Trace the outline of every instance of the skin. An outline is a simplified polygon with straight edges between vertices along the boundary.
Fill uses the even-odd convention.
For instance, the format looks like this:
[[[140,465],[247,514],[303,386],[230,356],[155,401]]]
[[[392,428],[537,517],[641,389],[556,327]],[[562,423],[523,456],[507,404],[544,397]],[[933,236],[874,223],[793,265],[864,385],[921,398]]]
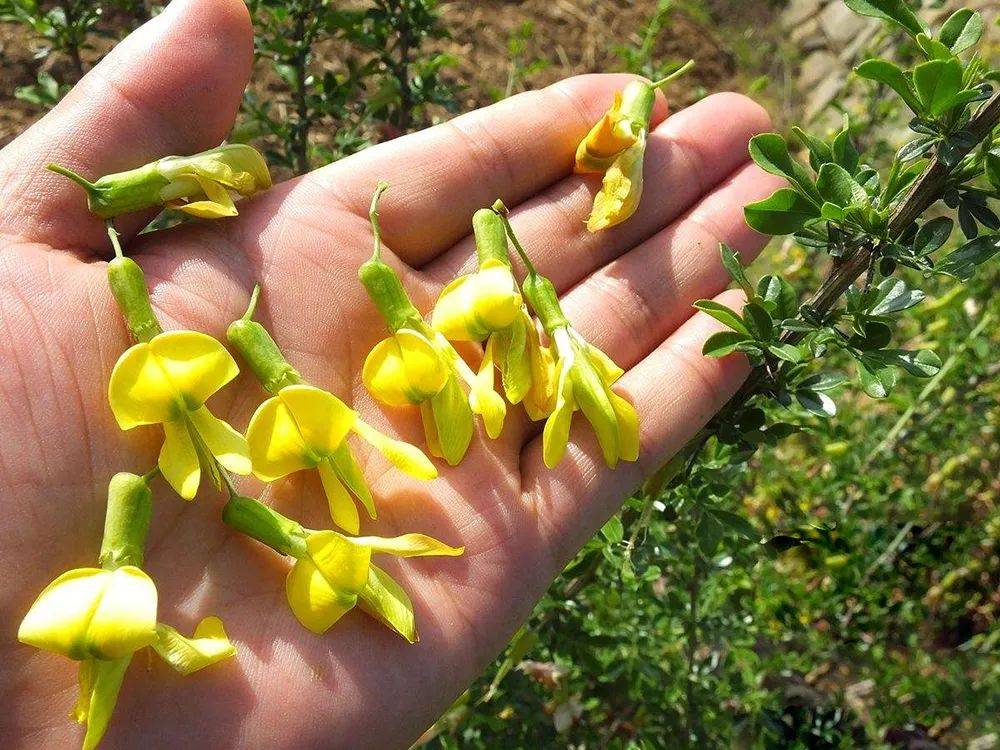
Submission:
[[[669,118],[660,98],[646,156],[645,194],[638,214],[616,229],[590,236],[583,225],[600,180],[571,175],[574,147],[629,77],[593,75],[568,79],[347,158],[239,204],[240,217],[132,238],[147,216],[119,219],[127,250],[144,267],[162,325],[204,331],[223,340],[227,324],[242,313],[255,280],[265,285],[260,318],[308,380],[340,396],[377,427],[423,446],[417,411],[381,407],[359,381],[364,356],[386,331],[355,275],[372,248],[366,208],[377,179],[391,183],[381,206],[386,258],[399,269],[418,307],[427,312],[446,280],[472,268],[471,214],[500,196],[512,209],[513,225],[541,271],[552,277],[574,326],[628,370],[617,388],[639,407],[643,445],[639,462],[607,470],[588,425],[577,416],[566,457],[554,471],[542,466],[539,427],[513,408],[499,440],[477,436],[463,463],[429,484],[407,479],[355,439],[354,446],[375,494],[381,516],[361,530],[386,536],[417,530],[468,549],[460,559],[378,560],[412,594],[422,641],[413,647],[357,610],[320,638],[297,625],[283,598],[288,560],[224,527],[218,515],[225,498],[204,482],[198,500],[184,504],[158,479],[146,567],[159,586],[161,619],[189,634],[201,616],[220,615],[239,649],[237,658],[185,679],[139,653],[130,670],[104,747],[403,748],[418,737],[501,649],[561,568],[642,481],[681,447],[734,392],[748,371],[744,359],[705,359],[700,345],[719,325],[690,308],[695,299],[719,294],[728,285],[716,248],[724,240],[750,260],[764,244],[742,221],[742,205],[768,195],[778,184],[747,161],[747,140],[770,126],[761,107],[735,94],[714,95]],[[241,0],[175,0],[164,14],[135,33],[89,74],[59,106],[0,153],[0,551],[0,733],[8,748],[78,747],[82,730],[66,717],[75,697],[75,663],[17,643],[16,627],[38,592],[62,570],[97,563],[107,482],[117,470],[144,472],[152,467],[163,434],[158,426],[120,432],[106,403],[106,383],[116,359],[131,343],[105,283],[108,242],[101,223],[87,213],[83,191],[42,167],[54,160],[94,178],[174,153],[192,153],[218,144],[231,126],[252,62],[250,19]],[[265,490],[264,500],[311,527],[330,526],[316,472],[302,472]],[[208,402],[214,412],[242,430],[264,394],[248,372]],[[240,480],[245,493],[260,492],[253,480]],[[731,291],[718,299],[739,305]]]

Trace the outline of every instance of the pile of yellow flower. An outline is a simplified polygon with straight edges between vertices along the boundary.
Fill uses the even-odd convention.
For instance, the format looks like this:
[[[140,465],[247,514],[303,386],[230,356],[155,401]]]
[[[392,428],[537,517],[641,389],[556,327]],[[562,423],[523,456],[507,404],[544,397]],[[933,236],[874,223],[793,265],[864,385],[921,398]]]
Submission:
[[[407,557],[462,554],[464,550],[415,532],[392,538],[360,535],[360,507],[374,520],[378,505],[347,440],[352,435],[374,447],[393,465],[416,479],[433,480],[439,471],[421,449],[377,431],[334,394],[303,381],[266,329],[253,318],[261,289],[255,287],[246,314],[230,326],[226,338],[269,393],[242,434],[208,409],[206,401],[238,376],[237,361],[218,340],[197,331],[162,331],[153,311],[142,269],[123,254],[112,218],[125,213],[166,206],[206,220],[237,215],[234,197],[250,196],[271,186],[263,157],[246,145],[227,145],[193,156],[167,158],[92,182],[58,165],[49,166],[85,188],[91,212],[105,219],[116,257],[108,265],[109,286],[136,343],[120,356],[107,384],[110,409],[122,430],[161,424],[164,437],[156,465],[142,476],[122,472],[111,479],[99,566],[64,572],[42,591],[20,624],[20,641],[79,661],[80,695],[72,716],[87,726],[83,748],[97,747],[109,723],[126,670],[134,654],[148,646],[184,675],[236,654],[219,618],[205,617],[189,639],[157,619],[157,590],[142,566],[152,507],[151,480],[159,474],[182,499],[193,500],[205,477],[230,496],[223,510],[224,523],[293,559],[285,580],[291,613],[310,631],[323,634],[356,605],[412,643],[418,640],[412,603],[403,588],[371,560],[376,553]],[[454,466],[465,457],[479,416],[490,439],[500,436],[509,405],[523,404],[528,418],[544,421],[543,452],[545,464],[553,468],[565,454],[573,414],[579,410],[592,426],[608,466],[638,459],[639,425],[635,408],[611,388],[624,372],[568,323],[550,281],[538,273],[516,238],[502,202],[476,212],[472,220],[479,269],[446,285],[429,317],[414,307],[398,275],[382,260],[378,202],[387,185],[380,182],[373,195],[370,214],[375,250],[358,275],[390,333],[367,355],[362,374],[366,387],[386,407],[419,409],[429,453]],[[595,231],[625,220],[637,207],[641,186],[641,163],[656,84],[630,83],[577,150],[577,172],[605,172],[588,226]],[[267,483],[310,468],[318,471],[335,530],[311,530],[237,491],[232,475],[253,475]],[[451,342],[483,343],[482,359],[471,366]],[[527,271],[519,285],[508,252],[509,240]]]

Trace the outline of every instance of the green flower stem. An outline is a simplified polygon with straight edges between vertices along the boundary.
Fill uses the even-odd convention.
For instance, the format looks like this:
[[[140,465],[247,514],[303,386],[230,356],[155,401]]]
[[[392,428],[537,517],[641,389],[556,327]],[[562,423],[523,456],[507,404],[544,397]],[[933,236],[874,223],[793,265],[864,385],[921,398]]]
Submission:
[[[510,240],[527,269],[527,275],[522,285],[523,292],[540,321],[547,334],[551,335],[555,329],[569,325],[559,303],[557,294],[551,281],[537,272],[527,253],[517,238],[509,221],[509,211],[499,198],[492,206],[493,211],[500,217]]]
[[[147,342],[162,331],[152,308],[143,272],[137,263],[123,254],[117,232],[109,219],[107,223],[108,235],[114,248],[116,257],[108,264],[108,282],[116,302],[134,339],[140,342]]]
[[[389,329],[394,333],[402,328],[413,327],[414,323],[421,319],[420,313],[411,302],[400,279],[394,270],[381,260],[381,231],[378,212],[378,201],[381,195],[388,187],[387,183],[379,182],[373,195],[369,216],[374,238],[374,251],[371,259],[362,264],[359,270],[359,278],[386,322]]]
[[[501,218],[494,210],[485,208],[476,211],[472,221],[478,258],[480,267],[489,260],[497,260],[510,267],[510,261],[504,224]]]
[[[226,504],[223,510],[223,521],[231,527],[263,543],[281,554],[300,558],[307,555],[305,544],[307,532],[301,525],[254,499],[242,496],[233,496]]]
[[[152,513],[152,493],[147,480],[155,475],[155,471],[141,477],[130,473],[122,472],[115,475],[109,484],[104,534],[99,559],[102,569],[113,570],[125,565],[141,567]]]
[[[301,375],[286,359],[275,341],[263,325],[252,319],[259,301],[260,285],[254,287],[248,308],[242,318],[232,323],[227,330],[227,339],[246,361],[264,388],[272,394],[277,394],[282,388],[303,382]]]

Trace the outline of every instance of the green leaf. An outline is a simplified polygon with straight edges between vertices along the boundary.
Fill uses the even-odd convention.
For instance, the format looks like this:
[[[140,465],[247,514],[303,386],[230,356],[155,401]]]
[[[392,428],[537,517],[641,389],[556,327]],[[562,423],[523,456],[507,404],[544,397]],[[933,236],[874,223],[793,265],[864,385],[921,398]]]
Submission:
[[[917,377],[932,377],[939,371],[942,365],[940,358],[934,351],[925,349],[915,351],[905,350],[883,350],[866,358],[889,365],[894,365],[900,367],[910,374]]]
[[[885,315],[911,308],[924,299],[926,295],[921,290],[909,289],[902,279],[889,278],[881,282],[876,289],[876,294],[874,303],[868,312],[872,315]]]
[[[702,515],[696,530],[696,535],[699,547],[703,555],[708,557],[714,554],[721,540],[723,532],[723,527],[713,514],[705,512]]]
[[[1000,234],[988,234],[976,238],[966,243],[942,259],[935,270],[964,281],[972,277],[977,267],[988,261],[1000,251]]]
[[[957,11],[949,17],[942,27],[939,35],[940,41],[948,47],[953,54],[958,54],[979,42],[984,30],[984,24],[981,16],[978,12],[964,8]]]
[[[724,357],[734,352],[741,343],[752,341],[751,336],[733,331],[722,331],[714,334],[705,341],[702,351],[704,355],[714,357]]]
[[[737,253],[725,243],[720,243],[720,253],[723,266],[729,274],[732,279],[739,284],[746,294],[749,299],[753,294],[753,288],[747,276]]]
[[[846,5],[855,12],[861,15],[877,18],[897,24],[913,36],[920,34],[924,29],[922,24],[904,0],[844,0]]]
[[[866,320],[863,325],[863,331],[861,334],[854,336],[850,339],[850,344],[855,347],[865,351],[878,350],[884,348],[891,340],[891,330],[889,326],[884,323],[874,320]]]
[[[793,363],[797,363],[802,361],[803,355],[800,349],[796,346],[792,344],[775,344],[768,347],[768,350],[778,358]]]
[[[746,221],[749,226],[760,233],[774,235],[792,234],[800,229],[810,220],[818,217],[820,211],[797,191],[783,187],[766,199],[746,206],[744,210]]]
[[[860,160],[860,155],[855,148],[850,135],[849,120],[845,113],[844,120],[844,124],[842,130],[835,136],[832,147],[832,153],[833,161],[843,167],[846,171],[852,175],[856,173]]]
[[[888,60],[880,59],[870,59],[861,63],[854,71],[863,78],[887,85],[894,90],[915,113],[922,114],[922,108],[909,77],[901,68]]]
[[[797,126],[792,126],[792,133],[806,146],[809,151],[810,157],[810,165],[814,171],[818,171],[823,164],[834,161],[833,153],[830,145],[826,144],[824,141],[809,134]]]
[[[817,180],[817,187],[824,200],[842,208],[850,206],[864,205],[868,203],[868,197],[863,187],[856,182],[849,172],[839,165],[834,163],[827,163],[821,168]]]
[[[695,302],[693,306],[697,309],[703,311],[733,330],[747,335],[749,332],[742,319],[735,311],[719,303],[712,300],[703,299]]]
[[[954,224],[953,220],[947,217],[938,217],[924,224],[917,233],[913,242],[913,251],[916,255],[925,256],[936,251],[945,244],[953,229]]]
[[[947,60],[954,56],[950,49],[946,45],[939,41],[932,38],[927,34],[921,33],[916,37],[918,45],[924,52],[928,59]]]
[[[835,402],[828,396],[824,393],[808,390],[800,389],[795,392],[796,399],[802,408],[817,416],[824,417],[831,417],[835,415],[837,410]]]
[[[785,139],[775,133],[764,133],[751,138],[749,145],[750,156],[762,169],[774,175],[783,176],[799,188],[799,192],[818,205],[821,201],[811,178],[804,168],[791,157]]]
[[[985,161],[985,169],[987,177],[990,183],[995,189],[1000,190],[1000,154],[992,152],[988,152]]]
[[[744,306],[743,313],[743,318],[747,327],[756,340],[762,342],[767,342],[771,340],[774,330],[774,326],[772,318],[765,307],[755,302],[751,301]]]
[[[843,385],[848,380],[843,375],[835,374],[819,373],[802,380],[798,387],[819,392],[831,390]]]
[[[774,317],[783,319],[793,317],[797,310],[797,295],[793,286],[786,280],[770,273],[760,279],[757,286],[757,295],[774,307],[772,311]]]
[[[883,366],[877,361],[864,356],[856,361],[859,383],[866,394],[873,398],[880,399],[888,396],[896,382],[896,373],[894,368],[890,366]]]
[[[761,540],[761,535],[749,520],[742,515],[721,509],[712,509],[712,513],[719,522],[731,531],[751,541],[757,542]]]
[[[601,533],[608,543],[615,544],[620,543],[624,537],[624,529],[621,519],[616,515],[608,520],[601,529]]]
[[[913,72],[914,86],[924,110],[934,116],[938,116],[950,109],[952,100],[962,89],[963,68],[959,60],[953,58],[949,60],[932,60],[918,65]]]

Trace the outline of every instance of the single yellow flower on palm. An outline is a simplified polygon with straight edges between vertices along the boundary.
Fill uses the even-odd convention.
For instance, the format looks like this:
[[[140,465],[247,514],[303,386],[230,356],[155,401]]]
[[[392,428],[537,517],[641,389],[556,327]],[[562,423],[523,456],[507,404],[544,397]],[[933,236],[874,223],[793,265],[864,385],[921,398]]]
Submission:
[[[412,604],[403,588],[383,570],[372,563],[372,554],[383,553],[403,557],[432,556],[458,556],[464,553],[464,547],[452,547],[423,534],[407,534],[392,538],[347,536],[335,531],[317,531],[305,529],[299,524],[256,500],[244,497],[233,497],[223,509],[223,520],[230,526],[295,559],[286,579],[286,596],[293,613],[302,625],[314,633],[323,634],[356,605],[413,643],[418,639]]]
[[[587,225],[589,231],[596,232],[621,223],[633,215],[640,202],[643,185],[642,165],[656,89],[684,73],[694,64],[690,61],[659,81],[653,83],[637,80],[630,81],[621,92],[616,92],[613,105],[580,143],[576,151],[575,169],[576,173],[603,173],[602,188],[596,196]]]
[[[125,430],[143,425],[162,424],[165,436],[158,463],[163,476],[183,499],[193,499],[199,487],[202,471],[207,471],[219,487],[221,481],[216,463],[237,474],[246,475],[252,471],[249,450],[244,437],[222,420],[214,416],[205,405],[208,398],[237,376],[238,368],[232,357],[218,341],[204,334],[190,331],[172,331],[158,334],[148,341],[134,345],[121,356],[112,371],[108,391],[111,408],[120,427]]]
[[[481,416],[488,435],[493,439],[501,433],[507,407],[494,388],[492,373],[474,373],[446,338],[425,322],[410,300],[396,272],[381,259],[381,237],[377,211],[378,198],[388,185],[380,183],[373,197],[370,215],[375,241],[374,256],[360,267],[359,277],[390,329],[390,336],[375,345],[366,359],[362,374],[365,385],[376,398],[390,406],[419,405],[430,452],[454,465],[461,461],[469,446],[473,431],[473,413]],[[461,381],[468,387],[468,396],[462,390]]]
[[[120,472],[109,483],[107,514],[100,558],[102,568],[80,568],[63,573],[43,590],[22,620],[18,632],[20,642],[79,661],[79,698],[72,714],[78,722],[88,725],[83,747],[88,750],[99,743],[110,720],[125,673],[135,651],[150,646],[181,674],[189,674],[236,653],[218,618],[207,618],[198,626],[193,639],[186,638],[170,626],[157,622],[158,595],[152,579],[140,568],[151,511],[152,496],[146,478]]]
[[[163,205],[202,218],[212,219],[237,215],[233,194],[246,197],[270,188],[271,180],[266,163],[260,153],[244,144],[228,144],[190,156],[168,156],[133,170],[106,175],[92,183],[68,169],[51,163],[48,168],[73,180],[87,191],[89,208],[97,217],[106,218]]]
[[[258,407],[250,422],[246,435],[255,477],[270,482],[300,470],[316,468],[319,472],[334,522],[349,533],[358,534],[360,521],[358,511],[347,490],[360,500],[371,518],[377,517],[371,493],[346,441],[347,435],[354,432],[375,447],[393,464],[411,476],[422,479],[434,479],[438,472],[428,458],[417,448],[405,442],[389,438],[361,420],[358,414],[332,394],[309,385],[299,384],[285,387]]]

